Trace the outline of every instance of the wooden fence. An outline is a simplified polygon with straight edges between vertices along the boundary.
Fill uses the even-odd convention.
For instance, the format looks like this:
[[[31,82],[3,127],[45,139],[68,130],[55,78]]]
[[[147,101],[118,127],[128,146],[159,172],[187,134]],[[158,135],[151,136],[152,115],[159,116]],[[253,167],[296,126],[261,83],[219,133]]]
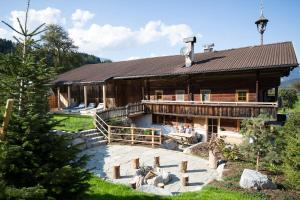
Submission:
[[[161,145],[162,141],[162,136],[161,131],[160,129],[148,128],[130,127],[116,126],[112,126],[108,125],[108,142],[110,143],[114,141],[121,142],[125,142],[133,144],[139,143],[142,144],[151,144],[153,148],[156,145]]]
[[[127,117],[131,115],[142,113],[144,113],[144,105],[140,103],[134,103],[132,104],[128,104],[127,106],[111,108],[107,109],[103,111],[97,112],[97,116],[101,118],[101,119],[105,121],[111,118],[120,117]]]

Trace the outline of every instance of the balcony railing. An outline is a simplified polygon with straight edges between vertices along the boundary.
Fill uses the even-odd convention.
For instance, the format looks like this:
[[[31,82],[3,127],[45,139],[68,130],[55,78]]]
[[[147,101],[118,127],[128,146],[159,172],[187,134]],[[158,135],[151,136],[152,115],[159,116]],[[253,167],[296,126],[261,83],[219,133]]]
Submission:
[[[276,118],[277,110],[278,107],[277,102],[207,102],[185,101],[155,101],[143,100],[142,102],[145,106],[145,111],[150,113],[157,114],[184,116],[196,117],[197,116],[207,116],[229,118],[241,118],[256,117],[261,114],[265,114],[269,115],[274,118]]]

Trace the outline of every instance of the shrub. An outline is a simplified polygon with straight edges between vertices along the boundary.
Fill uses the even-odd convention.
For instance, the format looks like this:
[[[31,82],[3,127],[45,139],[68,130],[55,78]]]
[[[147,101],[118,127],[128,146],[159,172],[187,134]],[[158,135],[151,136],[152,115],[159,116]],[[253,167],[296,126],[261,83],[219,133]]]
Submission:
[[[286,148],[284,152],[284,158],[283,156],[284,164],[283,171],[285,175],[287,183],[292,187],[297,188],[295,189],[300,189],[300,153],[299,149],[300,145],[300,113],[295,113],[290,115],[284,127],[285,132]]]

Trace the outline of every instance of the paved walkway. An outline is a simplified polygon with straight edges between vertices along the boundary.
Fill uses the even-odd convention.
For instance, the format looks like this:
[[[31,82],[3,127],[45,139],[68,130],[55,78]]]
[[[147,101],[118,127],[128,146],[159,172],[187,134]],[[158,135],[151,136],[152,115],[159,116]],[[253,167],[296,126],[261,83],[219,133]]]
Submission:
[[[181,152],[163,149],[161,148],[155,148],[139,146],[121,145],[115,145],[106,145],[93,148],[84,151],[84,153],[91,156],[87,166],[88,170],[89,169],[96,175],[113,182],[129,185],[129,181],[133,179],[135,172],[131,165],[131,160],[136,157],[140,157],[140,165],[153,165],[154,156],[159,155],[160,159],[161,168],[173,174],[171,182],[165,186],[165,189],[174,194],[181,192],[193,191],[200,190],[205,185],[217,176],[216,170],[208,169],[208,161],[195,156],[185,154]],[[183,187],[180,182],[181,173],[179,170],[180,162],[187,159],[188,163],[188,169],[187,173],[189,176],[189,186]],[[112,169],[114,164],[120,164],[121,179],[113,180],[112,177]]]

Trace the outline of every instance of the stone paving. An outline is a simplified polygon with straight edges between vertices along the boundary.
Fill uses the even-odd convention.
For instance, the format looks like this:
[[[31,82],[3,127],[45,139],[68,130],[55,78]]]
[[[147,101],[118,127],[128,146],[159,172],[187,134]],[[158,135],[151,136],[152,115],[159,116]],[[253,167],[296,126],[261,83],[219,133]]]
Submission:
[[[184,154],[183,152],[176,151],[159,148],[155,148],[140,146],[121,145],[115,144],[113,145],[108,145],[100,146],[85,150],[83,153],[90,155],[90,160],[87,165],[87,168],[91,170],[96,175],[113,182],[129,185],[129,183],[134,177],[135,173],[135,169],[132,168],[131,161],[133,158],[140,157],[140,165],[148,165],[153,166],[154,156],[160,156],[160,164],[162,168],[172,174],[172,180],[164,188],[173,194],[183,192],[200,190],[205,185],[217,177],[217,171],[208,167],[208,161],[204,159],[191,155]],[[180,162],[187,159],[188,163],[189,186],[182,186],[180,180],[182,174],[180,171]],[[121,178],[114,180],[112,178],[112,169],[115,164],[120,164]]]

